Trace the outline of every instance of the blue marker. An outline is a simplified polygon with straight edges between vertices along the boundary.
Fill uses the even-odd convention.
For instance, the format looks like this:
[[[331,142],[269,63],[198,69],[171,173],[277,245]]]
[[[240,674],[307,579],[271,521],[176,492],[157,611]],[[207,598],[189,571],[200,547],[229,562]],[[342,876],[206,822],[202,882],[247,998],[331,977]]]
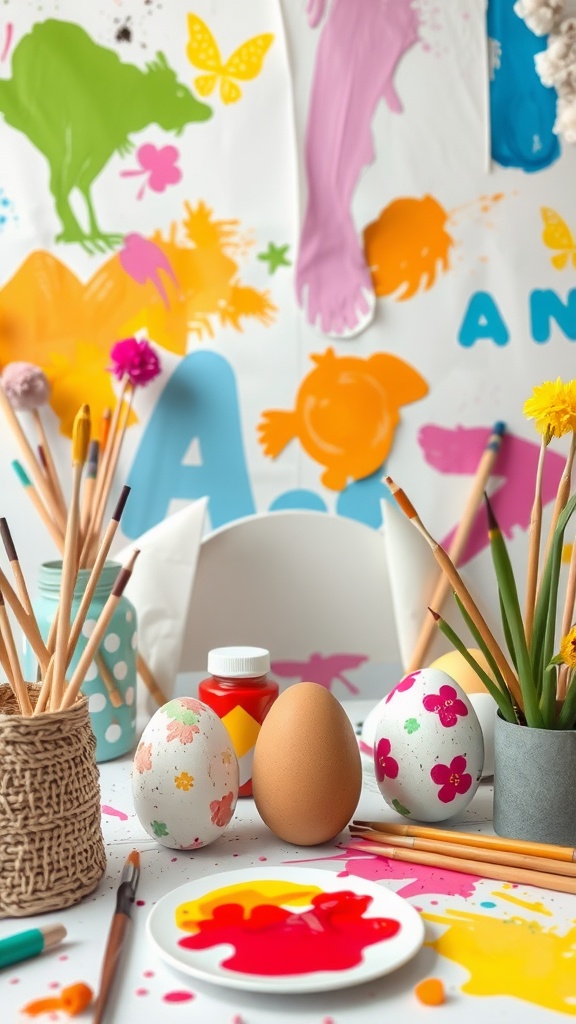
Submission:
[[[0,940],[0,969],[29,958],[39,955],[44,951],[56,946],[66,937],[66,929],[60,923],[48,926],[27,930]]]

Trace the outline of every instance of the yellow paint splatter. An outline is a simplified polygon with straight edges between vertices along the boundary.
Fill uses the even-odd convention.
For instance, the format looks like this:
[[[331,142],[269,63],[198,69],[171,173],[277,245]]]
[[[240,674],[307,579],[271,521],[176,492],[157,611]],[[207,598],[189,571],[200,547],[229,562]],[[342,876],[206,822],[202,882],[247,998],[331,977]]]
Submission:
[[[197,931],[198,922],[210,919],[214,911],[218,906],[229,903],[240,904],[248,914],[256,906],[267,904],[277,906],[308,906],[314,896],[322,891],[318,886],[306,886],[285,881],[259,879],[250,884],[239,883],[213,890],[198,900],[189,901],[178,906],[175,912],[176,926],[184,930],[193,933]]]
[[[567,543],[562,546],[561,562],[564,563],[569,564],[571,560],[573,545],[572,543]]]
[[[477,996],[509,996],[530,1002],[548,1009],[576,1016],[576,927],[561,935],[537,922],[518,917],[502,919],[470,912],[448,911],[446,916],[422,913],[426,920],[448,926],[442,935],[427,944],[444,956],[470,971],[470,978],[462,987],[462,991]]]
[[[491,894],[493,896],[507,901],[521,907],[546,916],[553,916],[552,911],[541,902],[539,901],[534,902],[526,901],[503,891],[498,891]]]

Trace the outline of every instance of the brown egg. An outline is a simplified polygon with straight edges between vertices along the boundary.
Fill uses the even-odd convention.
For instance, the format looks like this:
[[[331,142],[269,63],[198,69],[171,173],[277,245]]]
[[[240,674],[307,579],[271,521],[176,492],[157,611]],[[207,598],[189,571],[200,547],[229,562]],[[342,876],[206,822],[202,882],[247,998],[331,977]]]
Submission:
[[[325,688],[315,683],[304,682],[294,684],[280,694],[263,722],[255,747],[252,775],[254,800],[262,819],[278,837],[290,843],[301,846],[320,844],[333,838],[349,823],[355,812],[361,792],[362,778],[361,760],[357,741],[351,723],[338,700]]]
[[[461,687],[465,693],[488,693],[485,685],[473,669],[466,661],[459,651],[453,650],[441,656],[432,663],[429,667],[440,669],[452,677]],[[468,648],[469,652],[492,679],[493,673],[481,650],[474,648]]]

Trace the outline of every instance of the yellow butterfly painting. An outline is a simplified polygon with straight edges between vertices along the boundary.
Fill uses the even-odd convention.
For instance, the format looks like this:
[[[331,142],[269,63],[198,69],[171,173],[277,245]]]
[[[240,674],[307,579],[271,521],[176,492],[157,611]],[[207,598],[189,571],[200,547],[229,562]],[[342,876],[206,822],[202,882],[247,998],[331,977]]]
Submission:
[[[187,49],[187,55],[192,65],[204,73],[194,78],[194,84],[200,96],[205,97],[211,95],[219,81],[221,99],[226,104],[236,103],[241,97],[243,93],[236,81],[249,81],[255,79],[260,73],[263,67],[264,58],[275,37],[272,33],[265,33],[252,37],[235,50],[225,63],[223,62],[218,45],[212,33],[204,21],[198,16],[191,13],[188,18],[189,39]]]
[[[544,225],[542,239],[545,245],[550,249],[555,250],[555,255],[551,256],[551,263],[558,270],[564,269],[571,258],[572,267],[576,267],[576,243],[569,228],[561,216],[551,208],[541,208],[541,213]]]

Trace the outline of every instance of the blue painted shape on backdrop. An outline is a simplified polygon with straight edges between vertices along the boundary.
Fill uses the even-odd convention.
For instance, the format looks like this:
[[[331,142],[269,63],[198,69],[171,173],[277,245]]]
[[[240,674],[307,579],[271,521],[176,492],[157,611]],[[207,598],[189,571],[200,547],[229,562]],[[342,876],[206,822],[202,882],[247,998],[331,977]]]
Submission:
[[[336,502],[336,510],[339,515],[356,520],[378,530],[382,524],[382,518],[381,499],[394,500],[389,489],[382,479],[385,472],[385,463],[375,473],[367,477],[349,484],[339,495]]]
[[[281,493],[273,500],[269,507],[269,511],[288,510],[301,510],[327,512],[327,507],[325,502],[319,495],[312,491],[305,489],[295,489]]]
[[[547,342],[551,334],[551,320],[555,320],[562,331],[570,341],[576,341],[576,289],[569,290],[566,303],[552,290],[548,289],[536,290],[531,291],[530,298],[530,305],[532,333],[535,342],[542,343]]]
[[[534,62],[535,55],[546,47],[547,38],[536,36],[513,10],[513,0],[489,0],[487,8],[487,31],[491,45],[497,49],[498,56],[494,60],[490,88],[491,147],[493,159],[502,166],[520,168],[527,172],[535,172],[547,167],[560,156],[559,138],[552,131],[555,122],[557,93],[554,89],[543,86],[537,74]]]
[[[255,513],[255,507],[245,460],[235,375],[228,361],[219,354],[208,351],[194,351],[182,359],[164,389],[147,425],[130,471],[128,482],[134,491],[122,518],[122,531],[129,538],[135,538],[162,520],[167,514],[172,499],[194,500],[208,495],[208,512],[213,529],[235,519]],[[186,454],[195,438],[198,442],[202,465],[183,465]]]
[[[505,346],[509,339],[509,331],[494,299],[488,292],[479,291],[472,294],[465,312],[458,335],[458,341],[464,347],[471,347],[477,340],[485,338],[490,339],[498,346]]]

